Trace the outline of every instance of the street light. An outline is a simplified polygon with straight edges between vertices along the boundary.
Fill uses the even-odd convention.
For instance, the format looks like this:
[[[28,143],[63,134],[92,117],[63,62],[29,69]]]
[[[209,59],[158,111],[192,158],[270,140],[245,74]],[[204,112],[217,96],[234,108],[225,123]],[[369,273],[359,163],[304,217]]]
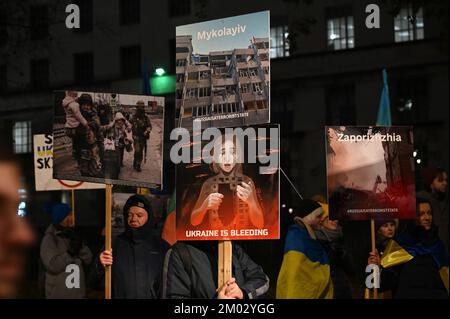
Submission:
[[[155,72],[157,76],[162,76],[167,72],[162,68],[156,68]]]

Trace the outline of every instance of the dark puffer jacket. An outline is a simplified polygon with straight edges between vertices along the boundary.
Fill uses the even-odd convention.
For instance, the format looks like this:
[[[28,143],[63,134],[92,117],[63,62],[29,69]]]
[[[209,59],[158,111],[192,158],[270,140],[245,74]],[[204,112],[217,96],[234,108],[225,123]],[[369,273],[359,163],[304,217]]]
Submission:
[[[211,241],[198,241],[200,242],[181,243],[188,249],[191,266],[190,274],[186,267],[185,262],[176,245],[167,252],[164,264],[163,273],[163,280],[162,297],[172,299],[190,298],[205,299],[211,299],[216,297],[218,264],[217,242]],[[266,276],[261,267],[254,262],[250,258],[239,245],[233,243],[232,271],[232,275],[241,289],[245,298],[253,299],[263,297],[269,289],[269,278]]]
[[[152,226],[154,225],[152,213],[150,211],[147,223],[141,227],[136,229],[130,228],[126,222],[126,230],[121,234],[117,236],[112,245],[113,258],[112,273],[112,297],[116,299],[155,299],[160,297],[160,283],[162,267],[165,254],[168,248],[168,244],[159,236],[155,234]],[[104,269],[99,263],[96,269],[104,275]],[[124,220],[127,220],[127,214],[128,207],[124,207]]]

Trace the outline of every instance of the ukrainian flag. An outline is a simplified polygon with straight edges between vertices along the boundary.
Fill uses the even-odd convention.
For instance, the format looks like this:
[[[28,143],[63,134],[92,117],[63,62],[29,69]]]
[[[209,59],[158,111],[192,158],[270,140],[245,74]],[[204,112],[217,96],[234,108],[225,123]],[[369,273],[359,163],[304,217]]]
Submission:
[[[333,298],[333,287],[330,275],[330,265],[329,258],[325,250],[317,240],[311,238],[306,228],[298,225],[291,225],[287,235],[282,266],[278,278],[276,296],[279,299],[329,299]]]
[[[385,69],[384,68],[382,72],[383,80],[383,87],[380,99],[379,108],[377,118],[377,125],[380,126],[391,126],[392,124],[390,106],[389,91],[388,84],[387,73]]]
[[[387,268],[403,264],[413,259],[414,257],[424,255],[431,255],[435,263],[445,287],[449,292],[449,263],[448,256],[442,241],[439,241],[435,244],[431,246],[425,246],[420,243],[414,242],[410,236],[404,235],[399,235],[390,241],[387,246],[381,260],[381,265],[383,268]]]

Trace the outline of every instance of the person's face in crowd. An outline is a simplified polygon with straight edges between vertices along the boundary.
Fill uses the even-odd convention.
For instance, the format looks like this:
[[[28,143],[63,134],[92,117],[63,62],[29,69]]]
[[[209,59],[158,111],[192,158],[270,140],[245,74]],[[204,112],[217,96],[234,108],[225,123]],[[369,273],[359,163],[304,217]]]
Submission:
[[[148,214],[145,209],[135,206],[133,206],[129,208],[128,213],[128,221],[127,219],[128,225],[132,228],[138,228],[146,224],[148,220]]]
[[[380,233],[383,237],[391,239],[392,238],[395,236],[395,223],[393,222],[387,222],[380,226],[379,231]]]
[[[0,176],[2,176],[2,181],[0,184],[0,298],[11,298],[15,295],[19,281],[22,277],[25,264],[26,250],[34,241],[34,235],[25,220],[17,215],[19,200],[18,190],[20,185],[19,179],[20,177],[19,169],[12,163],[4,163],[0,162]]]
[[[233,169],[236,163],[236,148],[232,140],[226,140],[222,145],[220,149],[220,152],[218,156],[218,162],[221,169],[223,171],[227,173],[230,173]]]
[[[329,217],[325,217],[327,218],[322,218],[321,223],[322,226],[327,229],[332,230],[337,230],[339,224],[338,220],[330,220]]]
[[[317,210],[302,218],[302,219],[304,223],[309,225],[316,229],[319,229],[320,227],[323,216],[324,213],[322,209],[317,209]]]
[[[448,177],[446,172],[443,172],[437,176],[433,181],[431,185],[431,188],[435,191],[439,193],[445,193],[447,189],[448,183]]]
[[[60,224],[61,226],[66,227],[74,227],[74,221],[72,212],[70,212],[66,217]]]
[[[432,225],[432,211],[431,207],[429,203],[420,203],[419,206],[419,210],[418,215],[417,224],[423,226],[426,230],[430,230]]]
[[[310,225],[315,226],[315,227],[319,226],[320,223],[322,219],[322,215],[320,214],[313,214],[313,219],[312,217]]]

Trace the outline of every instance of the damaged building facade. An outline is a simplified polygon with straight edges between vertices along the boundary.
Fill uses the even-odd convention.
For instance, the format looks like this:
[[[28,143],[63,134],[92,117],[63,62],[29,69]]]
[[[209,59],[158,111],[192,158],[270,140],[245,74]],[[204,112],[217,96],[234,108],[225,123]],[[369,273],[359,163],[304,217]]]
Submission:
[[[185,128],[192,129],[194,119],[201,120],[202,128],[247,125],[270,121],[270,73],[269,38],[251,38],[249,48],[240,48],[228,51],[219,51],[211,52],[207,55],[194,54],[191,36],[176,36],[176,74],[177,78],[176,89],[177,125]]]

